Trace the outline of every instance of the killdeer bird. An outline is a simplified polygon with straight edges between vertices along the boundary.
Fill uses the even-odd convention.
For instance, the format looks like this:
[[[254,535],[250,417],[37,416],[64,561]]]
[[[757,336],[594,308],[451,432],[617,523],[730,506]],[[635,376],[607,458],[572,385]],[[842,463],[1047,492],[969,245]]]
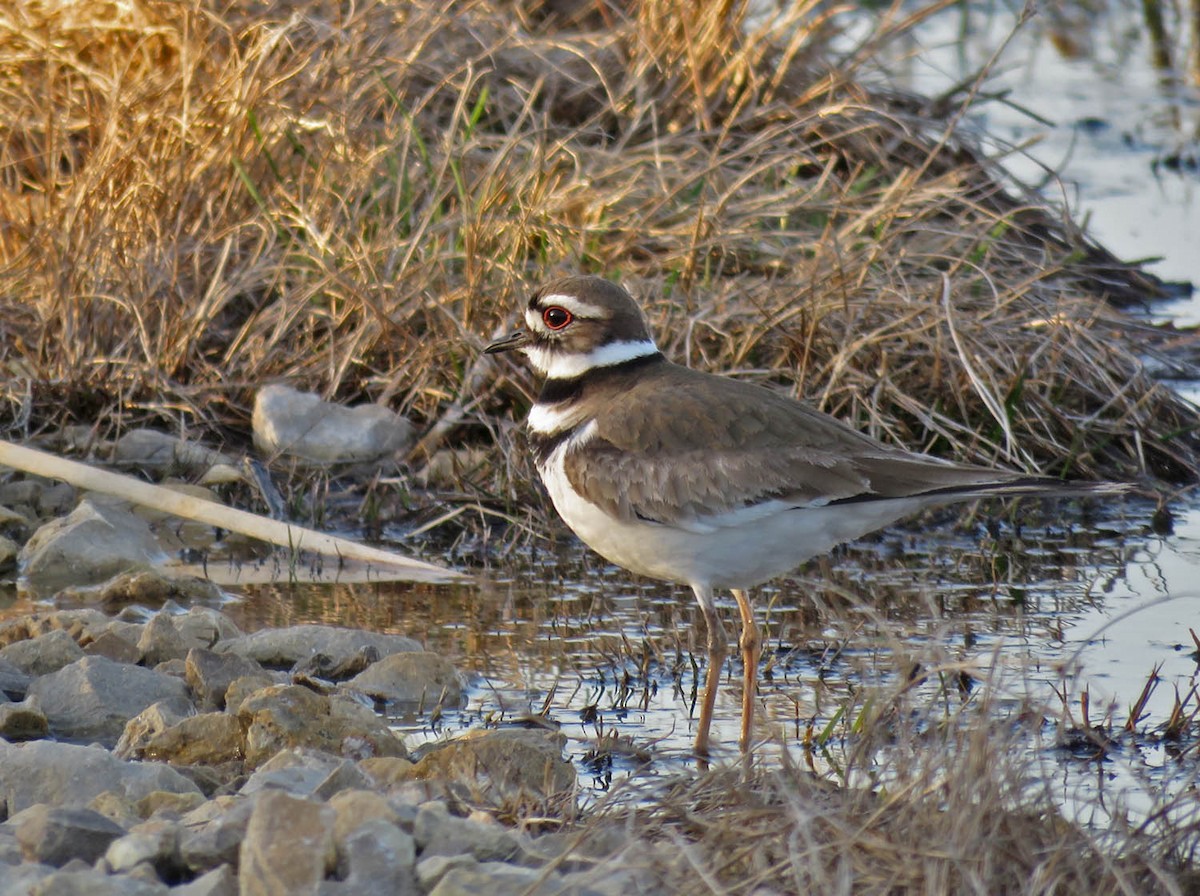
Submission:
[[[637,303],[623,288],[597,277],[579,276],[557,280],[536,291],[524,310],[525,328],[486,346],[486,353],[519,350],[546,380],[526,422],[537,468],[558,514],[583,541],[606,559],[638,574],[691,586],[707,625],[708,665],[695,742],[697,756],[707,756],[714,704],[728,642],[714,602],[714,589],[731,589],[740,613],[743,684],[740,746],[745,754],[751,743],[760,638],[747,589],[788,572],[806,560],[925,508],[984,496],[1116,492],[1124,487],[1101,483],[1080,483],[956,463],[892,447],[766,387],[672,364],[658,349]]]

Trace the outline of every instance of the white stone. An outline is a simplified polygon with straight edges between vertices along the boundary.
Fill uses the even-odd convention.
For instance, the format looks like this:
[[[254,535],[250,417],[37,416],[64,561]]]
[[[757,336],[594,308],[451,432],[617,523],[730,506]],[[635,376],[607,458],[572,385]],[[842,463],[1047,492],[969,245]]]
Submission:
[[[325,401],[315,394],[301,392],[282,385],[271,385],[260,390],[256,397],[252,420],[254,443],[260,451],[269,455],[283,454],[318,465],[367,462],[385,458],[407,447],[412,440],[412,425],[403,417],[380,405],[366,404],[350,408]]]

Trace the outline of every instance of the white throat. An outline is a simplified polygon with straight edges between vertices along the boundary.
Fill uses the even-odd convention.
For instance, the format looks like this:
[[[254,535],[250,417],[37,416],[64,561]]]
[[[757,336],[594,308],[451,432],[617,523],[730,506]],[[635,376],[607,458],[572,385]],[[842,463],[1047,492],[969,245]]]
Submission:
[[[659,350],[652,340],[646,340],[610,342],[583,354],[565,354],[531,345],[523,349],[531,364],[548,379],[570,379],[578,377],[593,369],[616,365],[628,361],[657,354]]]

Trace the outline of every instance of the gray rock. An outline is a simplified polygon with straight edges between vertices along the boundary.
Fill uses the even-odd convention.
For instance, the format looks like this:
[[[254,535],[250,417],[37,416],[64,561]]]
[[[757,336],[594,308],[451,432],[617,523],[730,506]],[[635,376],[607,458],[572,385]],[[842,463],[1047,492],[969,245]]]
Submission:
[[[391,654],[381,659],[347,682],[346,686],[375,698],[399,702],[420,703],[428,707],[439,705],[458,706],[462,701],[463,680],[455,666],[439,653],[421,652]]]
[[[25,860],[22,851],[13,829],[8,824],[0,824],[0,880],[2,880],[3,866],[20,864]],[[6,891],[0,886],[0,894]]]
[[[26,640],[18,641],[0,649],[0,660],[6,661],[30,676],[42,676],[56,671],[82,658],[85,654],[72,635],[61,628]]]
[[[32,502],[11,500],[0,492],[0,535],[16,543],[24,543],[35,528],[28,515],[13,509],[13,505],[20,504],[32,508]],[[10,487],[19,483],[8,483]]]
[[[7,806],[9,813],[15,813],[38,803],[56,806],[85,806],[105,791],[113,791],[133,803],[157,791],[200,794],[196,785],[172,769],[162,764],[123,762],[100,747],[37,741],[24,744],[0,743],[0,800]]]
[[[29,892],[31,896],[168,896],[170,889],[161,882],[141,879],[125,875],[113,876],[97,870],[64,870],[45,875]]]
[[[159,701],[148,706],[127,722],[113,750],[117,757],[125,759],[141,758],[146,747],[153,738],[190,715],[190,708],[180,706],[177,701]]]
[[[194,647],[188,651],[185,661],[185,680],[197,698],[205,706],[216,709],[223,709],[226,705],[226,693],[233,681],[243,676],[264,675],[262,667],[253,660],[234,654],[222,654]]]
[[[294,676],[304,676],[331,681],[340,681],[353,677],[381,658],[373,646],[365,646],[345,662],[336,664],[324,654],[316,654],[308,660],[297,663],[290,672]]]
[[[212,869],[189,883],[172,888],[170,896],[239,896],[237,876],[232,867],[228,863]]]
[[[372,711],[347,698],[339,696],[327,697],[297,686],[282,685],[264,688],[243,699],[237,709],[237,717],[245,733],[245,759],[247,768],[257,768],[283,749],[301,746],[311,747],[338,756],[355,759],[384,755],[406,756],[403,743]]]
[[[90,864],[103,856],[111,843],[125,834],[124,829],[105,816],[91,809],[80,807],[53,807],[42,803],[28,807],[10,818],[7,824],[14,830],[25,860],[60,867],[72,859],[79,859]]]
[[[472,866],[453,867],[446,871],[432,890],[429,896],[477,896],[481,893],[486,893],[490,896],[591,896],[585,892],[569,890],[557,873],[522,867],[499,862],[488,862]]]
[[[0,533],[0,572],[7,572],[16,568],[20,547],[18,543]]]
[[[232,866],[237,864],[241,844],[244,839],[257,798],[247,798],[240,796],[224,796],[208,801],[181,818],[180,854],[184,865],[194,873],[207,871],[225,865]]]
[[[323,654],[335,664],[349,662],[363,647],[373,646],[381,657],[402,652],[415,652],[423,649],[416,640],[400,636],[318,624],[304,624],[280,629],[265,629],[252,634],[220,641],[215,648],[218,652],[229,652],[251,659],[267,668],[290,669],[300,662],[308,660],[317,654]]]
[[[460,447],[438,449],[415,474],[416,481],[423,487],[439,490],[463,490],[466,481],[480,481],[480,474],[488,470],[496,458],[495,452],[481,447]]]
[[[109,844],[104,856],[109,868],[116,873],[124,873],[144,864],[154,868],[157,875],[164,878],[175,875],[182,867],[180,855],[180,842],[181,826],[178,822],[162,819],[153,819],[140,824]]]
[[[19,563],[25,587],[39,596],[47,596],[69,585],[98,584],[131,567],[160,565],[167,559],[145,521],[122,507],[87,498],[67,516],[53,520],[37,530],[22,549]]]
[[[10,481],[0,484],[0,505],[6,505],[23,504],[31,506],[36,505],[39,495],[47,480],[25,478]]]
[[[557,733],[520,729],[499,729],[473,732],[439,746],[425,755],[410,772],[410,778],[458,782],[467,785],[481,797],[485,793],[493,803],[514,800],[572,799],[576,778],[574,766],[561,755],[566,737]]]
[[[160,611],[152,616],[143,628],[137,647],[141,654],[143,663],[149,668],[174,659],[183,659],[188,652],[188,648],[173,622],[171,614]]]
[[[412,438],[412,426],[405,418],[380,405],[366,404],[350,408],[324,401],[315,394],[300,392],[284,385],[269,385],[258,391],[252,416],[253,436],[256,447],[266,455],[286,454],[315,464],[352,463],[370,461],[387,457],[407,447]]]
[[[338,881],[325,881],[320,889],[322,894],[344,894],[356,896],[416,896],[420,893],[414,873],[415,847],[412,836],[382,818],[364,820],[352,833],[337,843],[337,863]]]
[[[266,688],[278,685],[285,685],[290,683],[286,673],[264,671],[259,674],[236,678],[225,691],[226,710],[235,714],[246,698]]]
[[[45,714],[39,709],[36,700],[17,703],[8,703],[0,704],[0,737],[11,743],[45,738],[49,732],[49,724]]]
[[[445,803],[437,800],[420,805],[416,818],[413,833],[423,858],[435,855],[452,855],[469,854],[481,862],[505,861],[520,855],[521,843],[513,832],[497,823],[486,823],[451,815]]]
[[[669,892],[649,869],[623,867],[617,860],[601,864],[592,870],[563,874],[561,878],[564,893],[575,894],[594,894],[594,896],[628,896],[632,894]]]
[[[115,443],[112,458],[115,463],[136,466],[143,469],[169,469],[196,475],[203,474],[208,468],[218,464],[232,464],[231,460],[216,450],[154,430],[146,429],[136,429],[125,432]]]
[[[41,489],[35,506],[39,516],[44,519],[64,516],[76,505],[78,494],[75,487],[65,482],[46,482]]]
[[[0,650],[0,692],[12,700],[22,700],[26,696],[28,687],[32,680],[31,676],[9,660],[4,659]]]
[[[115,662],[122,663],[135,664],[142,658],[142,652],[135,641],[131,641],[114,630],[110,630],[101,633],[83,648],[85,654],[91,656],[103,656]]]
[[[371,786],[375,789],[387,791],[406,780],[414,765],[411,760],[398,757],[372,757],[358,761],[359,768],[371,779]]]
[[[318,749],[300,747],[280,750],[250,776],[240,790],[243,795],[249,795],[268,789],[281,790],[300,797],[312,796],[324,781],[344,765],[354,765],[343,758]]]
[[[362,824],[368,821],[379,819],[393,826],[398,826],[402,823],[400,815],[386,798],[373,790],[365,789],[349,789],[339,792],[328,799],[328,804],[336,814],[334,834],[336,843],[340,844]]]
[[[350,790],[360,790],[371,786],[371,778],[358,767],[357,763],[348,760],[344,760],[318,784],[312,795],[322,800],[327,800],[342,792]]]
[[[86,627],[88,637],[97,638],[104,634],[111,633],[119,636],[136,647],[137,642],[140,638],[145,622],[140,609],[135,613],[128,613],[123,610],[121,615],[114,617],[106,617],[102,623],[89,623]],[[126,616],[137,616],[136,620],[124,618]],[[85,646],[87,642],[81,641]]]
[[[178,793],[163,791],[155,791],[137,800],[134,806],[137,820],[158,818],[175,819],[207,802],[203,792]],[[199,787],[202,777],[197,775],[185,775],[191,781]],[[93,801],[92,808],[104,811]]]
[[[469,854],[437,855],[424,856],[416,863],[415,872],[420,887],[423,892],[428,892],[433,889],[445,874],[453,868],[474,869],[479,864],[475,857]]]
[[[94,631],[99,631],[111,624],[111,619],[98,609],[87,607],[70,610],[58,610],[46,613],[35,613],[0,622],[0,645],[8,645],[17,641],[29,639],[61,629],[67,632],[79,643]]]
[[[0,892],[6,896],[23,896],[34,893],[40,882],[51,876],[59,873],[52,866],[32,863],[22,863],[12,866],[0,865]]]
[[[277,896],[281,894],[315,893],[327,872],[333,869],[336,859],[333,837],[335,814],[328,806],[291,796],[280,791],[266,791],[256,801],[239,854],[239,883],[242,896]]]
[[[153,666],[153,671],[162,675],[177,679],[181,682],[185,682],[186,672],[185,662],[183,658],[172,658],[161,662]]]
[[[242,633],[231,619],[222,612],[211,607],[196,605],[191,605],[187,612],[176,616],[173,621],[180,634],[189,646],[204,649],[210,649],[219,641],[240,637]]]
[[[151,608],[172,604],[221,599],[221,592],[218,586],[206,580],[188,576],[170,575],[155,569],[135,569],[119,573],[100,585],[84,589],[78,588],[65,588],[63,594],[92,604],[109,608]],[[174,538],[178,530],[168,526],[163,538]]]
[[[29,696],[37,698],[56,735],[62,738],[93,741],[112,746],[121,735],[127,722],[147,707],[159,701],[170,701],[181,712],[190,711],[191,705],[186,686],[182,681],[138,666],[116,663],[104,657],[93,656],[84,658],[56,672],[37,679],[29,688]]]
[[[243,754],[243,734],[236,716],[220,711],[184,717],[165,729],[151,734],[140,746],[117,754],[120,755],[166,762],[176,765],[219,765],[240,760]]]

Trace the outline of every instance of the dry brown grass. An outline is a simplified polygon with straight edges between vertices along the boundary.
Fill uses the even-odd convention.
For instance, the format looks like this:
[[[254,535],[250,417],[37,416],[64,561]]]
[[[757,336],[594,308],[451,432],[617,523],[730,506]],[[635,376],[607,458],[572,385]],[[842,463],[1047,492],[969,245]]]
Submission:
[[[645,300],[665,348],[676,360],[778,382],[881,435],[946,454],[1076,474],[1194,480],[1196,412],[1149,378],[1139,359],[1158,350],[1157,333],[1112,309],[1153,293],[1153,283],[1089,243],[1066,217],[1007,187],[955,129],[964,96],[927,102],[869,90],[856,81],[860,57],[830,63],[821,4],[807,3],[743,38],[739,4],[641,3],[520,4],[403,2],[76,3],[20,3],[0,16],[0,180],[0,369],[10,438],[78,421],[106,433],[143,421],[244,443],[253,388],[282,378],[338,398],[388,401],[428,423],[464,403],[464,424],[437,431],[452,445],[521,410],[524,374],[475,364],[479,349],[534,283],[558,271],[587,270],[625,279]],[[475,494],[514,495],[529,474],[518,456],[469,479]],[[941,303],[941,274],[952,281],[952,303]]]
[[[1107,803],[1090,825],[1064,818],[1061,793],[1038,770],[1019,714],[995,705],[991,682],[971,700],[919,692],[904,684],[867,689],[854,701],[840,758],[841,787],[790,762],[752,768],[725,767],[697,778],[679,779],[630,805],[627,792],[619,792],[585,823],[589,837],[615,826],[633,839],[665,846],[665,852],[629,853],[626,863],[644,861],[660,875],[668,892],[750,894],[816,893],[827,894],[1179,894],[1193,892],[1199,882],[1193,866],[1200,820],[1194,794],[1160,795],[1152,811],[1124,818],[1116,803]],[[1025,713],[1040,718],[1041,712],[1028,706]],[[953,668],[941,669],[952,680]]]

